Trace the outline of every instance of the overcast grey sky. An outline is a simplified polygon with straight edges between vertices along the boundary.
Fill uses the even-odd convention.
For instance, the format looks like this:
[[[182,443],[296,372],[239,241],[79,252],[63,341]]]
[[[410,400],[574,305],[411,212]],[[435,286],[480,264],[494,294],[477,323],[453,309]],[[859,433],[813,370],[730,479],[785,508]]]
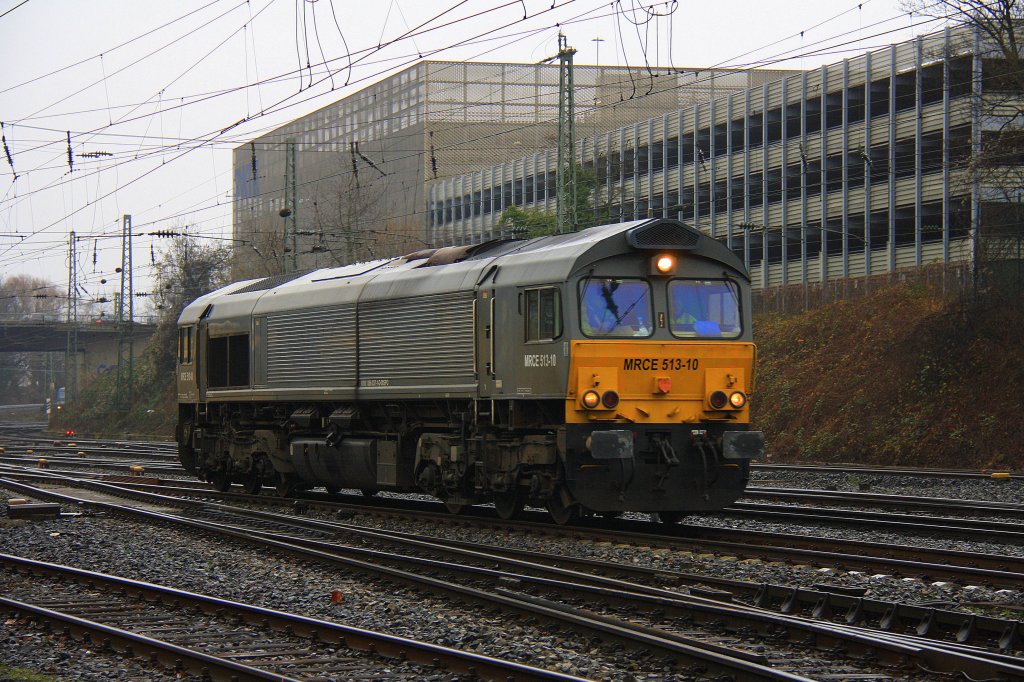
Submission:
[[[590,64],[688,66],[811,68],[941,27],[900,11],[898,0],[740,0],[711,3],[574,0],[373,0],[185,0],[165,3],[130,0],[0,0],[0,119],[13,170],[5,152],[0,159],[0,277],[21,273],[43,277],[66,289],[68,232],[79,235],[79,278],[89,296],[113,298],[120,261],[121,215],[132,214],[135,234],[187,225],[191,234],[227,239],[231,231],[231,149],[251,138],[360,89],[423,57],[450,60],[537,62],[556,53],[559,30],[577,50],[576,64]],[[152,247],[159,254],[161,239],[139,235],[133,244],[137,291],[148,291]],[[70,132],[73,167],[67,162]]]

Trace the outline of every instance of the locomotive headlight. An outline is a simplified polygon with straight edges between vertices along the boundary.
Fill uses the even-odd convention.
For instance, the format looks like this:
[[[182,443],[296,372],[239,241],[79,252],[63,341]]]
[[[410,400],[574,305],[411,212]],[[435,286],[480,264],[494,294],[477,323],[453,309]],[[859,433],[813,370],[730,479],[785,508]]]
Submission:
[[[589,390],[584,392],[581,398],[581,401],[584,407],[588,409],[595,409],[601,404],[601,396],[597,391]]]
[[[617,392],[612,390],[608,390],[601,396],[601,401],[604,407],[608,409],[614,409],[619,403],[619,396]]]
[[[677,261],[675,257],[669,254],[663,254],[655,257],[652,261],[652,265],[651,274],[662,275],[669,275],[674,274],[676,267]]]
[[[729,397],[729,402],[733,408],[739,409],[745,406],[747,399],[746,395],[740,391],[736,391],[731,393]]]
[[[729,403],[729,398],[725,392],[720,390],[716,390],[709,395],[709,404],[715,409],[724,409]]]

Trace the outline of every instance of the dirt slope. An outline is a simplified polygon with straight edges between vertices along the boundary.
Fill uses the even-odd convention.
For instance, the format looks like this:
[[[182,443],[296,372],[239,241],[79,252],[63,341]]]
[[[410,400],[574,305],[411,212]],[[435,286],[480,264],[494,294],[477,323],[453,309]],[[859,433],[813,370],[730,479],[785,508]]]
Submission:
[[[1006,301],[993,300],[977,304],[945,300],[916,285],[902,284],[882,289],[863,299],[836,303],[788,318],[765,314],[755,319],[755,338],[759,348],[760,368],[753,408],[755,425],[764,430],[773,461],[843,462],[977,468],[1024,468],[1024,429],[1022,389],[1024,385],[1024,305],[1008,309]]]

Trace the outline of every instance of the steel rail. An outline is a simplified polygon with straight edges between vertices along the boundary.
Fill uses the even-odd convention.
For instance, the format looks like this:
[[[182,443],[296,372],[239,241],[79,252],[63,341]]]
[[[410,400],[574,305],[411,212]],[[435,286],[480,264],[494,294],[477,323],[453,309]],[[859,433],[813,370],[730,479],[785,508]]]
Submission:
[[[289,536],[285,538],[269,533],[235,528],[233,531],[251,539],[259,538],[273,545],[283,541],[286,545],[299,546],[315,551],[338,555],[342,553],[349,559],[353,556],[368,557],[379,553],[365,548],[340,548],[331,543]],[[517,574],[513,575],[488,569],[460,567],[461,571],[481,575],[487,575],[503,581],[514,581],[518,583],[542,581],[549,586],[557,584],[565,584],[564,580],[554,580],[549,578]],[[588,590],[613,590],[613,585],[622,585],[621,581],[594,580],[592,575],[583,576],[564,571],[567,577],[578,579],[582,578],[586,583],[571,583],[561,589],[567,589],[570,594],[579,594]],[[642,598],[668,600],[677,604],[687,599],[676,593],[654,588],[637,589],[635,585],[628,585],[628,590],[615,590],[621,594],[627,594],[635,602]],[[403,557],[391,553],[387,556],[391,562],[402,562],[437,568],[445,567],[449,562],[440,562],[422,559],[418,557]],[[301,520],[302,527],[335,528],[343,524],[328,522]],[[950,664],[947,659],[941,659],[943,670],[956,665],[964,666],[973,665],[970,660],[956,664]],[[258,518],[269,518],[281,521],[280,515],[257,512]],[[885,637],[880,637],[873,646],[887,646],[891,644]],[[897,647],[893,650],[897,659],[907,655],[903,649]],[[473,556],[481,557],[489,561],[498,558],[472,551]],[[813,630],[818,624],[803,623],[803,627]],[[825,628],[824,632],[826,637],[834,637],[831,629]],[[188,520],[189,523],[205,524],[209,522]],[[664,608],[669,602],[662,601],[657,608]],[[963,652],[959,651],[954,656],[964,656]],[[941,665],[933,660],[930,665]],[[776,621],[773,626],[778,627],[780,623]],[[933,652],[929,654],[934,658],[937,654]],[[623,627],[616,622],[615,627]],[[795,627],[793,623],[789,623],[789,627]],[[734,611],[738,607],[730,606]],[[759,613],[760,618],[767,617]],[[661,634],[661,638],[665,638],[666,634]],[[723,608],[720,603],[716,608]],[[152,495],[158,499],[163,497]],[[381,570],[377,567],[371,570]]]
[[[536,679],[579,682],[582,678],[514,662],[393,635],[186,591],[136,580],[4,554],[0,554],[0,564],[36,573],[91,582],[157,599],[202,607],[224,618],[237,616],[247,623],[290,633],[303,638],[314,638],[329,644],[338,644],[360,651],[413,662],[434,668],[442,662],[451,671],[492,680],[532,680]],[[0,598],[1,604],[99,633],[102,637],[115,637],[129,644],[157,652],[170,654],[198,665],[197,673],[207,674],[210,668],[222,669],[228,678],[290,680],[279,672],[259,669],[176,645],[47,609]]]
[[[430,520],[448,524],[467,523],[569,537],[583,537],[702,553],[714,552],[747,558],[778,559],[824,567],[881,572],[889,571],[897,575],[916,576],[931,580],[971,581],[994,586],[1018,589],[1024,586],[1024,558],[944,549],[940,550],[917,546],[749,530],[687,525],[668,526],[646,522],[617,520],[611,523],[604,519],[600,525],[589,519],[573,527],[553,526],[543,514],[526,514],[524,520],[504,521],[480,515],[455,516],[443,511],[434,511],[442,505],[430,502],[406,503],[398,508],[388,500],[375,500],[372,505],[316,500],[302,500],[298,503],[364,513],[403,516],[413,513],[421,520]],[[218,493],[209,489],[184,489],[183,493],[217,498],[254,499],[239,493]],[[293,500],[260,496],[260,501],[276,504],[296,504]],[[83,487],[104,484],[81,480]],[[176,492],[175,488],[158,486],[162,492]],[[25,476],[36,476],[37,472],[26,472]],[[823,545],[831,547],[827,550],[817,549]],[[529,518],[543,519],[539,523]]]
[[[286,541],[274,539],[265,533],[237,529],[200,520],[190,519],[169,514],[80,498],[62,493],[35,488],[0,478],[0,486],[20,488],[25,492],[40,497],[47,497],[78,505],[94,506],[112,512],[195,529],[270,548],[306,559],[315,559],[345,566],[350,569],[376,575],[434,593],[442,592],[462,601],[494,607],[584,630],[605,638],[648,652],[655,652],[680,660],[689,660],[743,680],[776,680],[788,682],[809,682],[809,678],[787,672],[772,669],[751,660],[746,652],[733,651],[731,655],[723,652],[721,647],[714,645],[704,648],[663,636],[657,636],[639,629],[607,624],[591,618],[566,614],[554,609],[539,607],[521,600],[469,586],[461,585],[347,556],[332,553],[336,546],[325,543],[325,550],[295,544],[293,537]],[[425,563],[440,564],[420,560],[421,564]]]
[[[759,499],[775,499],[823,502],[839,505],[881,507],[885,508],[942,511],[948,512],[953,511],[977,516],[982,514],[994,516],[1024,518],[1024,505],[1011,503],[985,500],[910,496],[878,493],[808,489],[761,487],[748,487],[744,492],[744,498]]]
[[[867,474],[919,477],[930,477],[971,479],[978,478],[991,478],[993,471],[984,471],[961,469],[936,469],[849,465],[779,464],[753,463],[750,468],[755,471],[794,471],[818,473]],[[1010,473],[1010,479],[1017,480],[1024,480],[1024,474],[1010,472],[1004,469],[1000,471]]]
[[[979,534],[984,534],[988,541],[998,541],[1010,544],[1024,542],[1024,533],[1019,524],[987,520],[965,519],[953,519],[942,517],[913,516],[888,512],[880,512],[813,507],[785,506],[738,502],[720,512],[725,516],[764,519],[779,519],[789,521],[803,521],[848,526],[852,525],[861,526],[868,524],[873,528],[934,533],[976,540]]]
[[[1016,644],[1020,623],[1010,620],[864,598],[864,591],[822,586],[812,589],[750,583],[722,578],[602,561],[500,547],[360,526],[336,521],[325,521],[177,498],[172,498],[180,505],[207,510],[220,509],[235,515],[330,533],[345,533],[369,540],[387,538],[405,545],[427,551],[461,555],[496,565],[535,570],[538,563],[574,572],[564,574],[579,580],[578,574],[598,574],[597,581],[613,575],[662,584],[684,584],[698,587],[697,593],[708,595],[718,591],[716,598],[730,600],[737,596],[751,598],[756,605],[789,613],[802,610],[820,619],[823,614],[845,612],[844,618],[851,623],[878,623],[877,629],[887,630],[899,624],[916,629],[921,634],[935,637],[953,636],[960,644],[976,638],[998,642],[1001,649],[1010,649]],[[665,591],[654,589],[651,594],[665,595]],[[633,591],[644,592],[643,586],[634,586]],[[166,497],[154,498],[166,503]]]

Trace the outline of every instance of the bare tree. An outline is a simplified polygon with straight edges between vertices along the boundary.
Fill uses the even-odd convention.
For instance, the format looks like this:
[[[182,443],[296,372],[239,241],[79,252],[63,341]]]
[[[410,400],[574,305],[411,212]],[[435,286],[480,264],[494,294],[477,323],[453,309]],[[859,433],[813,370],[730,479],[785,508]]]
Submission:
[[[176,322],[181,310],[193,300],[228,283],[232,251],[228,246],[203,243],[196,238],[186,235],[174,238],[167,250],[161,253],[156,265],[155,277],[158,289],[157,308],[161,311],[156,332],[147,350],[158,374],[165,371],[172,371],[175,365],[176,337]]]
[[[982,82],[981,94],[973,101],[980,130],[976,131],[974,148],[966,165],[965,179],[975,187],[981,207],[981,219],[976,229],[974,246],[976,273],[984,286],[1015,286],[1018,292],[1023,290],[1021,260],[1024,244],[1024,45],[1021,40],[1024,29],[1024,0],[904,0],[903,9],[922,15],[936,17],[969,29],[977,36]]]

